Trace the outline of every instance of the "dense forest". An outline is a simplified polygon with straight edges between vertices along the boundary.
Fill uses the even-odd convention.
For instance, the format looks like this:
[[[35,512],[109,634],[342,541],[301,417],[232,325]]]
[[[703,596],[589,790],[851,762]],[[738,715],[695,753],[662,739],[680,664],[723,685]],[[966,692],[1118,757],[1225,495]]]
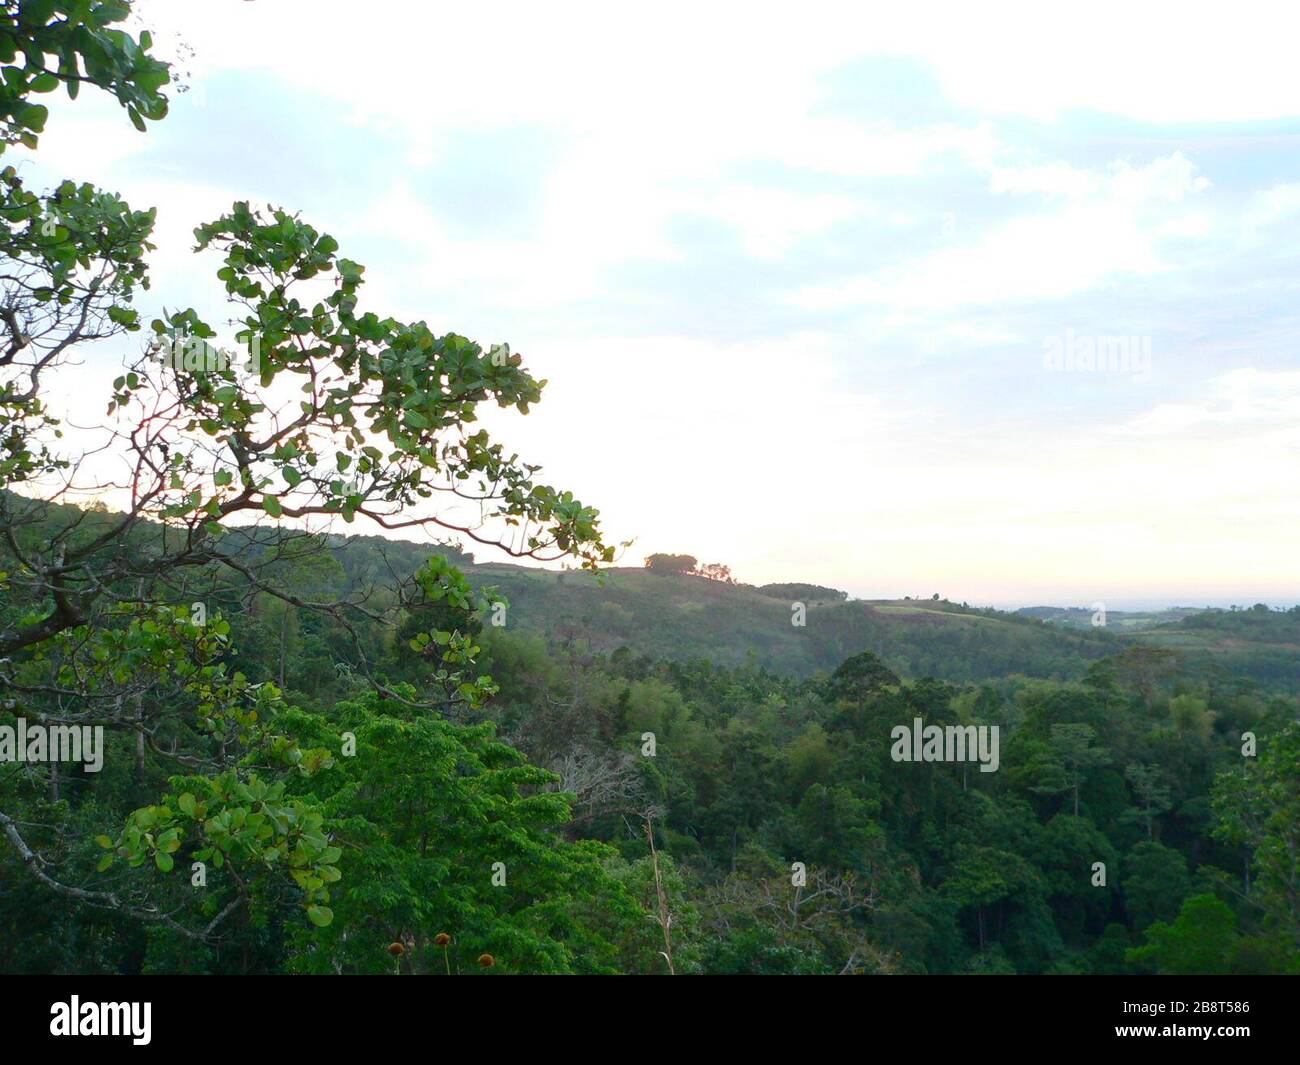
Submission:
[[[34,191],[12,164],[0,176],[0,673],[0,971],[12,974],[1073,974],[1300,973],[1300,693],[1296,611],[1198,611],[1129,632],[924,598],[862,601],[820,584],[739,585],[724,564],[662,554],[642,569],[604,539],[599,514],[490,437],[479,418],[487,409],[529,415],[543,393],[515,351],[390,317],[365,303],[364,267],[294,212],[238,204],[194,233],[255,365],[235,365],[197,310],[150,307],[148,262],[155,214],[75,179]],[[107,92],[140,131],[165,118],[172,70],[152,55],[148,32],[125,32],[126,1],[6,3],[0,49],[5,150],[38,151],[50,92]],[[106,402],[109,467],[72,445],[57,406],[73,356],[107,343],[127,360]],[[995,761],[910,756],[896,734],[915,725],[952,736],[993,736]]]
[[[955,680],[894,672],[887,638],[810,677],[693,656],[654,657],[606,635],[592,641],[561,611],[539,630],[519,627],[499,584],[469,583],[456,567],[494,579],[510,573],[454,549],[342,536],[261,540],[234,529],[219,547],[318,601],[364,600],[377,618],[355,623],[213,571],[200,626],[189,603],[162,605],[105,633],[130,666],[89,645],[64,660],[34,654],[6,678],[26,696],[2,718],[58,716],[58,674],[111,664],[148,732],[111,738],[100,775],[6,766],[6,811],[20,823],[47,826],[24,837],[52,866],[83,871],[86,887],[149,899],[170,921],[128,920],[24,878],[21,853],[4,854],[2,969],[13,972],[472,972],[486,956],[495,972],[864,973],[1242,973],[1295,971],[1300,958],[1300,921],[1291,887],[1299,809],[1296,684],[1268,687],[1139,640],[1104,642],[1063,677],[1054,653],[999,675],[956,653],[936,626],[895,636],[971,675]],[[235,685],[274,729],[273,745],[290,750],[294,769],[272,773],[252,762],[226,778],[177,771],[174,750],[217,741],[203,715]],[[919,717],[930,724],[999,725],[1004,744],[996,774],[965,764],[902,764],[891,759],[890,729]],[[69,543],[97,540],[121,515],[41,507],[12,496],[5,503],[21,554],[75,524]],[[1006,645],[981,644],[990,659],[1016,652],[1025,625],[1047,647],[1068,635],[1024,621],[1003,623]],[[414,602],[375,591],[393,576],[445,592]],[[1292,625],[1287,614],[1207,616],[1209,626]],[[207,922],[237,902],[215,936],[198,944],[171,921]],[[632,589],[680,581],[702,598],[718,586],[703,576],[651,576]],[[311,830],[286,851],[274,821],[301,819]],[[142,524],[131,548],[149,558],[164,530]],[[665,608],[624,591],[629,618]],[[9,597],[0,621],[11,632],[28,604]],[[201,893],[190,884],[194,860],[209,868]]]

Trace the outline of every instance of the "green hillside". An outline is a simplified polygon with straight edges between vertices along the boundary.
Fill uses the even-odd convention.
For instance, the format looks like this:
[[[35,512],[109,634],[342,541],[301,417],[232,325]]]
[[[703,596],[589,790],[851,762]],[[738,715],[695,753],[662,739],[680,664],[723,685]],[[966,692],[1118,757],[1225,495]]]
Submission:
[[[1067,631],[1009,613],[973,610],[942,601],[827,601],[806,603],[806,626],[796,626],[791,603],[770,597],[749,586],[726,584],[688,575],[655,574],[643,569],[617,568],[599,578],[586,572],[553,572],[496,564],[467,568],[474,584],[496,586],[510,602],[506,625],[606,652],[623,647],[653,658],[684,660],[705,658],[723,665],[742,665],[752,656],[755,663],[778,672],[804,676],[832,670],[849,655],[870,649],[898,671],[959,682],[1016,673],[1044,677],[1080,676],[1089,662],[1112,651],[1118,641],[1109,633]]]
[[[1231,674],[1248,676],[1267,686],[1288,691],[1300,691],[1300,609],[1277,611],[1260,605],[1247,610],[1206,610],[1161,624],[1143,635],[1146,642],[1178,651],[1187,657]]]
[[[1300,609],[1275,610],[1259,603],[1248,609],[1213,609],[1173,608],[1162,611],[1129,612],[1111,611],[1107,613],[1107,631],[1147,644],[1177,652],[1192,669],[1247,677],[1268,688],[1292,692],[1300,691]],[[1021,615],[1038,618],[1068,630],[1085,632],[1092,628],[1092,611],[1080,608],[1035,607],[1017,612]]]
[[[1135,642],[1175,651],[1188,675],[1232,674],[1274,691],[1300,692],[1300,611],[1276,611],[1261,606],[1233,611],[1184,608],[1138,612],[1109,611],[1105,628],[1093,627],[1088,609],[1045,606],[1007,612],[932,599],[846,600],[827,595],[804,602],[806,625],[794,625],[793,603],[772,589],[816,589],[805,585],[759,587],[637,567],[560,571],[500,563],[477,563],[472,555],[446,543],[422,543],[371,536],[328,536],[319,541],[330,561],[304,582],[340,599],[407,579],[434,553],[459,566],[476,589],[495,589],[509,604],[503,620],[505,629],[539,635],[548,642],[605,655],[623,648],[636,655],[665,661],[707,660],[723,667],[751,665],[799,678],[829,672],[851,655],[870,650],[899,673],[962,683],[1014,675],[1061,680],[1081,679],[1089,664]],[[41,509],[51,527],[77,519],[86,538],[115,521],[112,513],[47,504]],[[222,553],[259,556],[269,551],[265,530],[231,529],[221,541]],[[137,526],[132,539],[145,546],[161,536],[158,527],[146,522]],[[31,504],[8,495],[9,505],[20,511]]]

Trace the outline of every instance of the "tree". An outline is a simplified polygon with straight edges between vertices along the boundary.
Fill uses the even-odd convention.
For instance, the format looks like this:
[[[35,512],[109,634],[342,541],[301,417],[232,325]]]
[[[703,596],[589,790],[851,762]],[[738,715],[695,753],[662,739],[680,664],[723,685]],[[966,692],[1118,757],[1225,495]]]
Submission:
[[[1143,929],[1155,922],[1173,920],[1191,887],[1186,860],[1180,852],[1153,841],[1143,841],[1134,846],[1125,857],[1122,882],[1126,908],[1135,928]]]
[[[342,880],[331,896],[335,920],[324,931],[298,931],[290,965],[304,972],[392,972],[391,943],[404,944],[403,965],[410,973],[479,972],[472,959],[488,952],[501,972],[561,973],[614,971],[622,941],[638,936],[645,919],[631,894],[604,868],[615,852],[596,842],[564,843],[553,832],[570,820],[572,795],[549,790],[558,778],[529,764],[518,752],[495,739],[491,725],[466,726],[412,713],[408,706],[372,694],[338,705],[328,722],[319,715],[295,715],[285,723],[324,747],[335,748],[342,731],[356,735],[356,755],[337,760],[301,785],[331,817]],[[440,934],[452,937],[447,953],[435,940]]]
[[[1250,899],[1262,908],[1267,928],[1285,944],[1293,959],[1300,959],[1300,725],[1292,723],[1263,739],[1258,759],[1244,759],[1241,768],[1225,770],[1215,780],[1213,804],[1217,824],[1213,834],[1229,842],[1249,848],[1255,877],[1253,885],[1247,884]]]
[[[827,685],[827,693],[831,699],[859,701],[884,690],[901,684],[899,677],[889,669],[877,655],[867,650],[845,660],[832,674]]]
[[[170,81],[169,66],[147,55],[152,43],[147,31],[137,39],[113,27],[130,15],[130,2],[102,0],[7,0],[0,15],[0,58],[7,72],[0,87],[0,153],[16,143],[35,150],[48,117],[48,109],[31,98],[63,88],[75,100],[81,87],[88,84],[115,95],[137,129],[145,131],[145,120],[158,120],[166,114],[168,101],[161,91]],[[22,66],[15,63],[22,52]]]
[[[698,572],[700,576],[722,583],[731,584],[735,583],[732,577],[729,567],[720,563],[709,563],[699,568]]]
[[[658,553],[650,555],[645,558],[645,568],[653,573],[664,574],[694,574],[698,567],[698,560],[693,556],[682,554],[678,555]]]
[[[1184,694],[1172,698],[1169,702],[1170,726],[1181,741],[1193,739],[1203,744],[1208,742],[1213,732],[1213,726],[1216,715],[1210,710],[1205,700],[1189,694]]]
[[[1146,930],[1146,945],[1127,950],[1128,962],[1151,965],[1157,973],[1169,975],[1226,975],[1231,971],[1230,962],[1238,938],[1235,932],[1235,916],[1226,904],[1212,895],[1196,895],[1184,902],[1176,920],[1171,925],[1159,920]]]
[[[1062,812],[1055,815],[1045,826],[1040,849],[1035,855],[1035,863],[1042,873],[1048,893],[1062,915],[1063,931],[1080,934],[1087,922],[1102,919],[1113,905],[1114,884],[1093,885],[1093,863],[1103,863],[1108,871],[1118,869],[1118,854],[1104,833],[1088,819],[1070,816]]]
[[[298,901],[316,924],[328,913],[329,828],[281,830],[288,809],[299,827],[317,817],[306,797],[286,806],[283,784],[326,767],[337,753],[305,748],[277,722],[287,711],[278,689],[233,669],[229,622],[205,607],[238,589],[326,619],[347,635],[341,666],[387,697],[438,711],[482,703],[494,686],[470,674],[472,638],[462,633],[423,632],[433,668],[431,691],[398,690],[373,673],[373,627],[395,627],[410,604],[476,607],[464,579],[438,558],[400,582],[380,608],[361,593],[338,601],[295,583],[284,559],[320,546],[306,525],[362,521],[384,530],[445,529],[518,557],[577,560],[591,569],[612,560],[594,509],[535,478],[538,472],[475,425],[484,405],[528,412],[543,390],[505,343],[485,348],[455,333],[436,334],[422,321],[402,322],[361,306],[364,267],[340,255],[337,241],[286,211],[236,203],[229,213],[196,229],[197,251],[220,256],[216,275],[239,318],[239,358],[217,346],[217,331],[190,308],[153,318],[150,348],[127,362],[108,399],[107,451],[123,464],[121,477],[91,470],[62,451],[60,423],[48,400],[61,368],[86,344],[139,332],[154,212],[134,210],[113,194],[67,181],[42,196],[27,190],[11,166],[0,175],[0,484],[0,686],[13,711],[54,727],[79,725],[88,717],[135,750],[141,771],[180,783],[120,825],[88,825],[65,807],[30,818],[39,785],[34,777],[0,792],[0,830],[26,871],[52,893],[179,929],[167,888],[144,874],[171,871],[177,853],[220,853],[222,876],[238,884],[228,909],[198,915],[185,931],[203,938],[260,891],[263,880],[295,881]],[[31,94],[89,83],[116,95],[137,127],[166,113],[167,66],[147,57],[150,41],[110,27],[131,12],[129,2],[30,0],[4,13],[0,52],[26,65],[7,67],[0,103],[7,120],[4,142],[34,147],[46,113]],[[112,887],[92,886],[86,832],[99,835]],[[108,495],[121,509],[97,513],[62,504],[89,492]],[[259,826],[226,849],[212,842],[214,816],[228,832]],[[435,500],[469,500],[475,520],[461,519]]]
[[[1074,816],[1080,816],[1080,790],[1089,770],[1109,761],[1109,753],[1104,749],[1093,745],[1096,734],[1091,725],[1077,724],[1053,724],[1049,743],[1050,759],[1042,768],[1042,775],[1033,790],[1048,794],[1067,792],[1072,794]]]
[[[1177,664],[1177,654],[1171,650],[1143,645],[1135,645],[1116,655],[1110,660],[1114,663],[1116,677],[1122,685],[1137,691],[1142,697],[1148,708],[1152,706],[1156,691],[1160,683],[1172,674]]]
[[[778,583],[759,586],[756,590],[764,596],[793,602],[800,601],[807,603],[822,601],[843,601],[847,599],[848,593],[837,589],[805,583]]]
[[[1028,864],[1016,855],[996,848],[983,846],[963,846],[944,887],[945,893],[964,908],[976,909],[978,943],[981,954],[986,949],[986,913],[989,908],[999,906],[1024,889],[1034,875]]]
[[[710,971],[728,974],[881,974],[893,971],[893,961],[870,937],[861,921],[880,904],[875,884],[852,874],[836,874],[816,865],[807,868],[807,884],[793,885],[788,867],[749,847],[735,870],[710,895],[706,926],[715,940]]]
[[[1127,820],[1136,820],[1144,825],[1149,840],[1154,840],[1154,823],[1157,817],[1168,810],[1172,804],[1170,789],[1163,782],[1163,774],[1159,766],[1133,763],[1126,767],[1125,775],[1137,802],[1137,809],[1126,813]]]

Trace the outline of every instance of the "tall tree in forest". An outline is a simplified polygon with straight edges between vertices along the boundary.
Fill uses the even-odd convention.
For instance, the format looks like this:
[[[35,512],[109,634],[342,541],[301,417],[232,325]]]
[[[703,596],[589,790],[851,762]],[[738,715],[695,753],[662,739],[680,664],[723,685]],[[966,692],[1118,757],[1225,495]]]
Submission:
[[[1214,786],[1214,809],[1217,816],[1216,836],[1251,849],[1255,877],[1247,898],[1262,910],[1268,930],[1284,943],[1294,965],[1300,968],[1300,725],[1294,723],[1261,739],[1258,758],[1242,758],[1243,766],[1220,773]]]

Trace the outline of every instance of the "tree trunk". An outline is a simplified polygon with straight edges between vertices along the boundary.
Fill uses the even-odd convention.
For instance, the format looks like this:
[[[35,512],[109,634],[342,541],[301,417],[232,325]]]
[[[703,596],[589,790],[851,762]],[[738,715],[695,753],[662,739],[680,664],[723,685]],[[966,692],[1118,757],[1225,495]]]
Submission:
[[[286,653],[288,618],[288,604],[282,604],[282,619],[280,631],[279,665],[278,678],[279,687],[283,690],[285,685]]]
[[[145,770],[145,741],[143,729],[144,714],[142,696],[136,695],[136,719],[137,723],[136,740],[136,773],[138,778],[143,778]]]

